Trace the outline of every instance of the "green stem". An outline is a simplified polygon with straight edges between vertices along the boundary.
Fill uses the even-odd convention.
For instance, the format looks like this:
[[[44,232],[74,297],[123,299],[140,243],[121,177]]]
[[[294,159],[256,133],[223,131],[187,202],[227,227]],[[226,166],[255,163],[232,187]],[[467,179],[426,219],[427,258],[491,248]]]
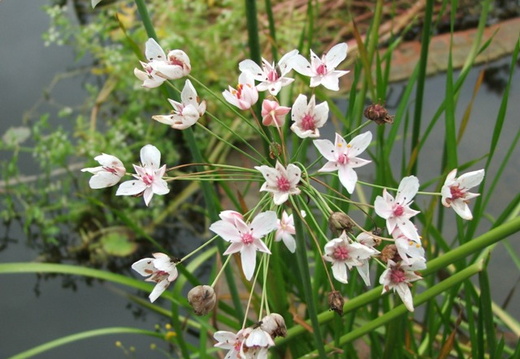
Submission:
[[[164,335],[162,333],[127,327],[108,327],[110,328],[95,329],[70,335],[51,341],[10,357],[9,359],[26,359],[40,354],[44,352],[79,340],[89,339],[100,336],[119,334],[139,334],[164,339]]]

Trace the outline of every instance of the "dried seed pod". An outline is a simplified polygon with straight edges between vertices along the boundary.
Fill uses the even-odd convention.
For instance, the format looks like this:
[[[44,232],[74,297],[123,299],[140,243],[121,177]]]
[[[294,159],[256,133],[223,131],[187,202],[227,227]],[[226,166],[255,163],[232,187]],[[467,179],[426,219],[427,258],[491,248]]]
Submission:
[[[393,122],[393,116],[389,115],[386,109],[386,108],[381,105],[377,104],[372,104],[365,109],[364,114],[366,118],[375,122],[379,125],[386,124],[384,123],[392,124]]]
[[[385,246],[381,252],[381,260],[386,263],[388,260],[392,260],[396,263],[400,261],[401,259],[397,250],[397,248],[395,244],[390,244]]]
[[[216,295],[213,288],[207,285],[199,285],[190,290],[187,297],[190,304],[193,308],[195,314],[200,316],[205,315],[211,311],[214,307],[216,303]]]
[[[344,213],[340,212],[333,212],[329,218],[329,227],[334,234],[339,236],[343,231],[351,232],[354,225],[352,221],[349,216]]]
[[[331,291],[328,295],[328,297],[329,309],[336,312],[337,313],[341,316],[343,315],[343,311],[344,299],[340,292],[338,291]]]
[[[262,318],[261,323],[261,328],[265,331],[270,334],[273,339],[279,336],[285,337],[287,333],[287,330],[284,319],[280,314],[272,313]]]

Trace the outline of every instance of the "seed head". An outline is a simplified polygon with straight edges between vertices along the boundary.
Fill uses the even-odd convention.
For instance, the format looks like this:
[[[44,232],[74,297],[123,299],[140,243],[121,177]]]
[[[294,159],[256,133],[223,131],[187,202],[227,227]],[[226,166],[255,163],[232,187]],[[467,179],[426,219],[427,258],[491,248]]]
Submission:
[[[195,314],[199,316],[205,315],[209,313],[214,307],[216,303],[216,295],[213,288],[207,285],[199,285],[190,290],[187,297],[190,304],[193,308]]]

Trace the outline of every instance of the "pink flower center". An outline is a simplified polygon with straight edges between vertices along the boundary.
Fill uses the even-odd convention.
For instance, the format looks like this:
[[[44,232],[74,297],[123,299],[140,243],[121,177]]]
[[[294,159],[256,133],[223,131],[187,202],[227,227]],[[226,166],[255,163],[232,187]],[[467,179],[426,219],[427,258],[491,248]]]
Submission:
[[[267,76],[267,80],[270,82],[274,82],[278,80],[279,78],[279,76],[276,70],[272,70],[268,72]]]
[[[314,116],[312,116],[309,114],[305,114],[301,121],[301,127],[306,131],[313,131],[316,129],[315,125]]]
[[[406,281],[406,276],[404,270],[403,270],[400,268],[395,268],[391,270],[390,276],[390,280],[394,283],[401,283]]]
[[[393,210],[393,215],[396,217],[402,216],[404,213],[404,207],[400,205],[397,205]]]
[[[316,69],[317,74],[320,75],[326,75],[328,71],[327,68],[328,67],[324,64],[320,64]]]
[[[157,283],[158,283],[169,277],[169,273],[164,271],[156,270],[157,271],[153,272],[153,275],[148,279]]]
[[[338,156],[337,162],[340,164],[347,164],[349,162],[349,158],[346,154],[342,154]]]
[[[252,235],[253,234],[248,233],[244,233],[246,234],[243,234],[241,239],[244,244],[249,244],[253,243],[254,239]]]
[[[171,65],[173,65],[178,66],[182,68],[184,65],[184,63],[180,60],[177,58],[173,56],[170,56],[168,60],[170,60],[167,62]]]
[[[451,186],[450,188],[451,196],[451,200],[454,200],[460,198],[464,198],[465,194],[465,192],[458,186]]]
[[[148,186],[152,185],[152,184],[154,180],[154,176],[150,174],[147,174],[142,177],[141,178],[144,183]]]
[[[277,178],[277,184],[279,191],[286,192],[290,190],[291,186],[289,180],[285,177],[282,176]]]
[[[103,170],[107,172],[109,172],[113,174],[118,175],[117,172],[118,171],[114,168],[110,167],[103,167]]]
[[[336,246],[333,252],[333,256],[335,260],[342,261],[347,260],[349,257],[349,252],[346,246]]]

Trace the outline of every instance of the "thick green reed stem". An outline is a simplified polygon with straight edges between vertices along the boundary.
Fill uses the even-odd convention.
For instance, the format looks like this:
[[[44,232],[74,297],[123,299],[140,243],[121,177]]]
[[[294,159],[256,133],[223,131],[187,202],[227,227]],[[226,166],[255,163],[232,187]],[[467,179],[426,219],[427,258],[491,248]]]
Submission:
[[[326,359],[326,354],[324,349],[324,345],[320,329],[320,323],[317,315],[315,299],[312,290],[312,286],[309,269],[307,250],[304,238],[299,239],[296,251],[296,257],[298,272],[299,272],[303,287],[305,302],[310,320],[313,329],[313,333],[318,354],[321,359]],[[300,233],[301,238],[306,232],[301,220],[296,220],[295,225],[296,233]],[[292,202],[294,208],[298,208],[293,201]]]
[[[427,267],[422,273],[423,276],[429,275],[443,268],[445,268],[457,261],[484,249],[513,234],[520,231],[520,216],[493,229],[447,253],[428,262]],[[383,287],[379,286],[346,302],[343,308],[345,313],[352,311],[369,303],[380,298]],[[275,340],[278,345],[297,337],[307,330],[301,326],[296,326],[289,329],[286,337]],[[327,311],[318,315],[319,324],[323,324],[333,319],[335,312]],[[422,303],[431,297],[426,298],[425,293],[420,296],[421,300],[415,299],[413,303],[417,304]]]

